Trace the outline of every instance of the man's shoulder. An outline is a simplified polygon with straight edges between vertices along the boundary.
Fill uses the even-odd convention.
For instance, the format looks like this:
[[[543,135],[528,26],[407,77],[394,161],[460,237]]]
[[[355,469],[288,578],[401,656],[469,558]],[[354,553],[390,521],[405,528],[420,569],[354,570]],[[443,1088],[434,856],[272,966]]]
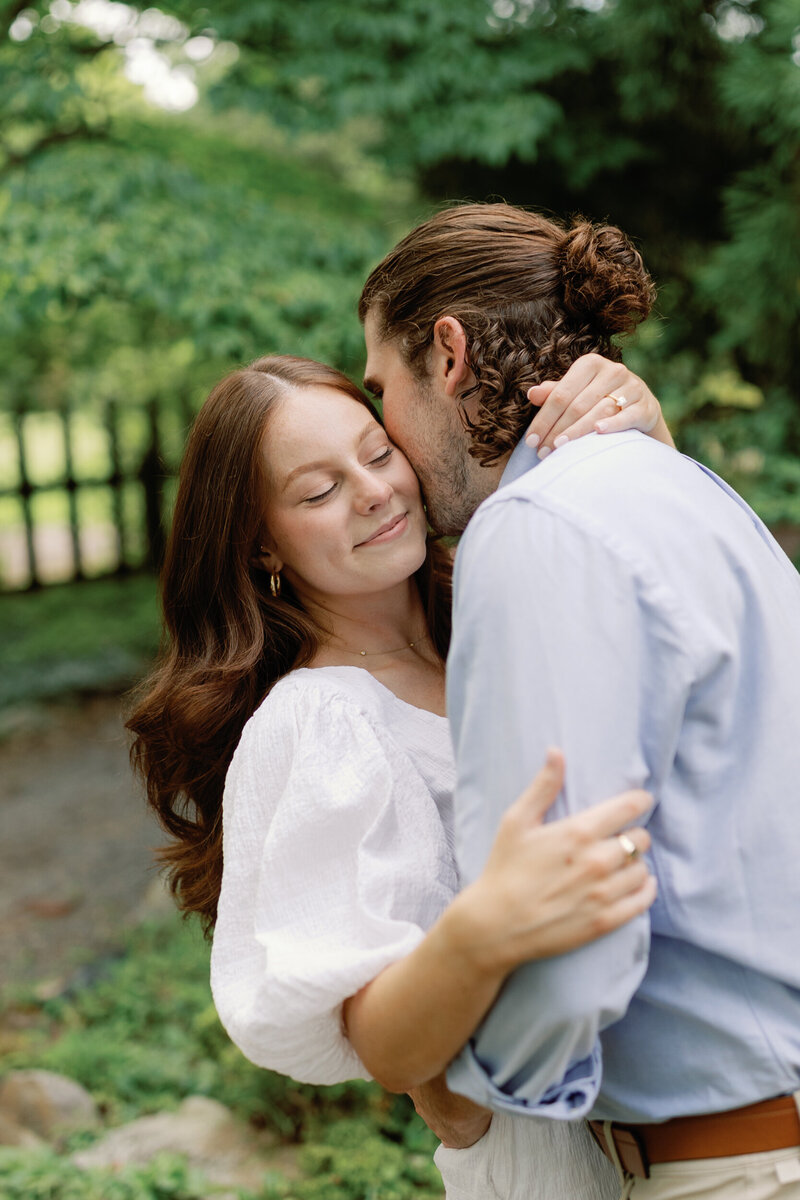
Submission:
[[[516,499],[528,499],[545,503],[549,497],[568,497],[590,488],[601,491],[618,488],[629,490],[661,477],[672,479],[686,471],[689,460],[663,444],[634,430],[615,435],[590,435],[565,445],[553,453],[535,469],[526,472],[504,487],[499,488],[486,502],[499,504]]]
[[[687,498],[695,487],[705,488],[698,464],[635,430],[616,435],[591,435],[563,446],[544,461],[501,486],[480,505],[467,528],[466,537],[472,538],[486,534],[509,521],[515,513],[527,521],[534,518],[537,512],[553,514],[578,523],[607,516],[616,520],[633,504],[664,515],[664,499]]]

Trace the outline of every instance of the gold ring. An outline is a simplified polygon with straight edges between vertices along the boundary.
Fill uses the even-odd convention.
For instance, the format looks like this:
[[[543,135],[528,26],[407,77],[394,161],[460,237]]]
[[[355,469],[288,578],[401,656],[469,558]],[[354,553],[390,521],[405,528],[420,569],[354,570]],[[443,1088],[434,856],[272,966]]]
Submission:
[[[613,401],[617,407],[617,410],[621,412],[630,402],[623,394],[618,396],[610,393],[605,397]]]
[[[623,833],[617,836],[617,840],[620,847],[623,851],[628,859],[632,860],[638,857],[639,851],[633,840],[627,834]]]

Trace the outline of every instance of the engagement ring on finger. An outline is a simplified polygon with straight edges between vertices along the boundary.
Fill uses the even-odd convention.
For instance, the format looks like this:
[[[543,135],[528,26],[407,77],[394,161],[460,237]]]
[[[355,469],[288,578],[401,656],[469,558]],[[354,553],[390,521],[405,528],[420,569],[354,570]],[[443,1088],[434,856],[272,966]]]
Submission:
[[[633,840],[627,834],[623,833],[617,836],[617,840],[621,848],[629,860],[632,860],[639,856],[639,851]]]
[[[617,410],[621,412],[630,402],[624,395],[618,395],[608,394],[607,398],[613,401],[617,407]]]

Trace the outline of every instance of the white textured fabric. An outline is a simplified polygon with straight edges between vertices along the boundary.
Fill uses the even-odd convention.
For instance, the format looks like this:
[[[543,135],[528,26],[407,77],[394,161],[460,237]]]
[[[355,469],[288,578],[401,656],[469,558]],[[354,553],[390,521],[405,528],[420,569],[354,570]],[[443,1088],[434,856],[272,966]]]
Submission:
[[[600,1151],[583,1122],[570,1123],[495,1112],[488,1133],[467,1150],[453,1150],[440,1146],[433,1158],[444,1179],[447,1200],[618,1200],[620,1185],[615,1169]]]
[[[393,962],[411,952],[457,891],[450,809],[454,772],[447,720],[402,702],[362,668],[341,667],[297,670],[279,682],[247,724],[227,775],[224,801],[223,880],[212,954],[212,990],[220,1017],[231,1038],[253,1062],[307,1082],[327,1084],[369,1075],[341,1030],[341,1003]]]
[[[278,683],[246,726],[228,773],[224,801],[224,873],[212,954],[212,988],[219,1015],[231,1038],[253,1062],[304,1081],[325,1084],[369,1076],[341,1029],[341,1005],[345,999],[417,945],[457,891],[451,803],[455,772],[447,720],[402,702],[361,667],[299,669]],[[438,1149],[436,1159],[451,1200],[615,1200],[616,1177],[609,1163],[597,1152],[584,1127],[495,1114],[489,1133],[468,1151]]]

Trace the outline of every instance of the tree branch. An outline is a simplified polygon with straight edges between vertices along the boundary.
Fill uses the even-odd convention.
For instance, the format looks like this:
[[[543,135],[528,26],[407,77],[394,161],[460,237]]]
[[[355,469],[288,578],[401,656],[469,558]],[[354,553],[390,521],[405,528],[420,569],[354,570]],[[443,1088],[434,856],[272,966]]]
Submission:
[[[44,151],[53,146],[75,141],[87,142],[108,140],[109,135],[107,129],[100,131],[90,129],[86,126],[68,131],[53,130],[42,138],[28,151],[22,154],[5,151],[5,161],[0,168],[0,178],[20,166],[30,163]]]

